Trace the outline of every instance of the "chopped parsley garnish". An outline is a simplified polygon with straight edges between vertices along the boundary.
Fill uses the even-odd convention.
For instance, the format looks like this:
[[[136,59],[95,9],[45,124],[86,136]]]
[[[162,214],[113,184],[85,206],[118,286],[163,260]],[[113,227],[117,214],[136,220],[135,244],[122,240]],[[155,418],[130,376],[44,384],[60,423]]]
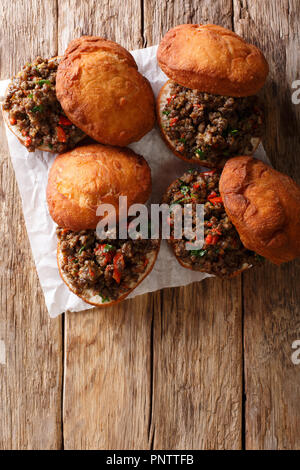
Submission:
[[[186,143],[186,139],[184,138],[180,138],[179,141],[185,144]]]
[[[36,113],[37,112],[42,112],[43,110],[43,106],[41,105],[39,106],[35,106],[32,108],[32,112]]]
[[[86,247],[85,245],[81,247],[78,253],[79,254],[81,254],[84,250]]]
[[[51,81],[47,79],[41,79],[43,80],[39,80],[38,83],[40,85],[46,84],[51,85]]]
[[[113,245],[107,244],[106,243],[103,249],[103,252],[107,253],[108,252],[116,250],[116,249]]]
[[[202,157],[205,156],[205,152],[199,149],[196,149],[195,153],[200,156]]]
[[[33,98],[33,94],[31,92],[28,96],[29,98]]]
[[[170,113],[170,111],[164,110],[163,113],[164,115],[168,116]]]
[[[101,297],[103,303],[108,302],[110,301],[109,297],[105,296],[104,297],[101,293],[97,294]]]
[[[191,250],[191,255],[195,256],[202,257],[207,253],[207,250],[202,249],[200,250]]]
[[[238,133],[240,131],[237,129],[233,129],[228,132],[233,135],[234,135]]]
[[[186,195],[189,191],[190,188],[184,184],[183,183],[180,187],[180,190],[182,194]]]

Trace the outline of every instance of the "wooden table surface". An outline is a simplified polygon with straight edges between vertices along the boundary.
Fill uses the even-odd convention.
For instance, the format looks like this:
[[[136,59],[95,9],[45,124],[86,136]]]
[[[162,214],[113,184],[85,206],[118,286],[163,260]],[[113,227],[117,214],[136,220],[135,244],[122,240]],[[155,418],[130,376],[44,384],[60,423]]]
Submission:
[[[254,269],[231,281],[211,279],[182,288],[168,289],[135,298],[113,308],[66,314],[51,320],[48,315],[32,257],[23,217],[20,198],[9,156],[2,124],[1,133],[1,258],[0,271],[1,293],[0,334],[0,449],[300,449],[300,365],[294,365],[291,359],[293,341],[300,339],[300,323],[299,260],[280,267],[267,264],[262,269]],[[25,62],[39,55],[49,57],[63,53],[70,40],[83,34],[99,35],[115,40],[130,50],[157,44],[168,29],[180,23],[216,23],[232,29],[263,49],[269,62],[270,74],[263,93],[267,112],[267,132],[263,144],[275,168],[291,175],[300,183],[300,107],[291,102],[292,82],[300,77],[300,2],[296,0],[174,0],[102,0],[2,0],[0,8],[1,25],[0,50],[1,78],[6,78],[18,71]]]

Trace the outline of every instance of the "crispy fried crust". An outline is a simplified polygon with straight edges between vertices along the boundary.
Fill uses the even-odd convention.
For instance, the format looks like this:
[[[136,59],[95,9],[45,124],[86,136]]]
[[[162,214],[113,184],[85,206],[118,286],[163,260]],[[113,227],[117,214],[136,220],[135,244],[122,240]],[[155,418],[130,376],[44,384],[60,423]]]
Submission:
[[[99,307],[103,307],[105,308],[118,303],[126,299],[131,292],[148,276],[152,270],[156,261],[160,247],[160,243],[154,252],[148,253],[145,255],[148,260],[147,268],[145,272],[140,274],[138,280],[130,285],[130,290],[124,294],[120,296],[117,300],[112,300],[108,302],[103,302],[101,297],[93,293],[91,289],[86,289],[81,295],[77,294],[72,286],[72,278],[63,271],[62,266],[63,256],[60,247],[60,243],[58,240],[57,249],[57,262],[60,275],[62,279],[71,291],[80,298],[87,303]]]
[[[137,71],[137,65],[129,52],[118,44],[102,38],[90,36],[84,36],[74,40],[70,43],[58,68],[56,87],[57,96],[68,118],[88,135],[97,141],[105,144],[125,146],[140,139],[154,127],[155,117],[154,97],[149,81]]]
[[[182,24],[168,31],[160,43],[157,54],[159,65],[169,78],[181,85],[193,89],[197,89],[209,93],[227,96],[240,97],[256,94],[264,84],[269,71],[267,62],[261,51],[256,47],[248,43],[231,31],[220,26],[214,25]]]
[[[167,98],[170,98],[171,94],[171,87],[172,81],[168,80],[161,89],[157,98],[156,106],[157,114],[157,119],[161,134],[165,142],[170,149],[175,155],[181,159],[190,163],[196,163],[202,166],[215,169],[216,165],[209,161],[202,158],[195,158],[191,159],[186,157],[176,150],[176,142],[170,139],[166,133],[164,127],[164,122],[168,119],[163,113],[164,107],[167,102]],[[256,150],[259,144],[261,139],[257,137],[252,137],[251,141],[252,145],[252,150],[244,148],[245,155],[252,155]],[[228,158],[224,157],[225,158],[220,158],[218,165],[219,168],[223,168]]]
[[[60,226],[75,231],[90,229],[95,229],[97,224],[101,217],[96,216],[97,207],[101,204],[112,204],[116,209],[116,213],[118,217],[119,196],[127,196],[128,207],[135,203],[145,203],[151,192],[151,171],[146,160],[129,149],[94,144],[79,147],[69,152],[57,156],[50,170],[47,188],[47,201],[51,217]]]
[[[222,173],[219,186],[227,214],[235,226],[245,247],[252,250],[276,264],[280,264],[292,260],[300,255],[300,187],[289,177],[273,169],[259,160],[245,156],[240,156],[229,160],[226,164]]]

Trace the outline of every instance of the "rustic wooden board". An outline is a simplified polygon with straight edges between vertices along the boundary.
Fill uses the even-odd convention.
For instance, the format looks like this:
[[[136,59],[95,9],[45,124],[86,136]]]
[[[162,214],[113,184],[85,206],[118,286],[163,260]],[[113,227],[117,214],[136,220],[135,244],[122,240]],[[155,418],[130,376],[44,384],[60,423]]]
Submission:
[[[230,282],[224,282],[214,279],[210,279],[185,288],[164,290],[159,294],[160,302],[155,310],[153,344],[153,379],[151,431],[153,438],[153,449],[240,449],[242,444],[242,308],[241,279],[235,279]],[[144,36],[146,46],[157,44],[168,29],[180,23],[216,23],[231,28],[232,24],[232,8],[231,1],[215,1],[212,8],[212,1],[164,2],[150,0],[144,3]]]
[[[300,334],[299,293],[299,261],[280,268],[268,265],[231,281],[209,280],[184,288],[166,290],[127,301],[117,307],[66,315],[64,333],[61,319],[49,321],[32,259],[21,210],[21,203],[9,159],[2,125],[1,130],[1,225],[3,248],[1,257],[0,374],[0,449],[55,449],[63,446],[67,449],[190,449],[194,448],[239,449],[300,448],[299,367],[291,363],[291,344]],[[5,78],[15,72],[27,60],[39,54],[52,55],[63,52],[69,40],[84,34],[99,34],[113,39],[130,49],[156,44],[169,28],[183,22],[213,22],[232,28],[263,48],[270,63],[271,75],[262,97],[267,103],[267,136],[265,146],[274,166],[300,180],[299,141],[300,107],[291,104],[292,81],[299,78],[299,1],[289,0],[251,2],[244,0],[192,0],[167,2],[156,0],[121,2],[114,0],[99,2],[95,0],[17,0],[13,3],[3,0],[0,15],[3,34],[0,39],[1,78]],[[62,371],[62,346],[63,334],[65,367]],[[64,372],[63,405],[61,399],[63,371]]]
[[[186,288],[169,290],[135,299],[115,308],[78,314],[66,314],[65,347],[66,362],[64,396],[64,448],[178,448],[241,448],[242,379],[241,322],[241,280],[235,280],[231,283],[209,281]],[[117,41],[131,49],[157,43],[166,29],[182,21],[199,21],[203,17],[208,18],[209,2],[185,2],[185,11],[181,7],[181,2],[167,3],[146,1],[141,11],[139,2],[127,3],[125,11],[120,3],[110,1],[107,8],[101,8],[101,14],[94,2],[77,2],[76,22],[71,13],[61,15],[60,11],[70,12],[68,2],[59,10],[59,52],[63,52],[68,40],[83,33],[90,34],[102,34]],[[221,1],[214,11],[211,21],[221,20],[227,26],[231,26],[231,1]],[[128,32],[128,10],[132,20]],[[110,21],[117,21],[118,28],[112,27]],[[96,21],[90,23],[91,11]],[[196,299],[192,307],[191,298]]]
[[[299,368],[291,362],[292,342],[300,337],[300,293],[299,289],[300,271],[299,260],[279,268],[268,263],[263,269],[244,274],[244,319],[245,371],[245,415],[246,449],[299,449],[300,445],[299,425],[300,421],[300,391]],[[264,0],[263,2],[234,1],[234,30],[264,49],[270,65],[270,76],[263,94],[266,105],[267,133],[264,144],[267,152],[275,168],[288,174],[300,182],[300,163],[299,159],[300,147],[299,131],[300,127],[300,105],[296,106],[291,102],[292,82],[299,78],[300,24],[299,26],[300,6],[298,1],[279,0],[281,1]]]
[[[153,310],[153,296],[149,295],[132,300],[114,308],[93,310],[80,314],[66,314],[65,342],[65,354],[66,358],[64,396],[64,445],[66,449],[83,448],[117,449],[131,448],[142,449],[148,447],[148,428],[150,400],[150,374],[151,360],[150,349],[151,325]],[[142,47],[140,2],[136,0],[131,2],[108,1],[100,4],[95,1],[77,1],[75,11],[73,1],[67,1],[59,4],[59,52],[63,52],[70,40],[83,34],[91,34],[100,35],[118,41],[124,46],[132,49]]]
[[[0,277],[1,289],[0,338],[2,354],[0,366],[0,449],[59,449],[62,443],[61,420],[62,352],[62,336],[61,319],[50,320],[48,315],[32,258],[22,213],[20,198],[9,156],[1,117],[1,138],[0,142],[1,174],[0,206],[1,228],[1,264]],[[24,63],[39,54],[56,55],[57,20],[55,2],[48,0],[43,2],[19,0],[15,2],[3,1],[0,9],[1,21],[1,37],[0,54],[1,78],[6,78],[17,72]]]

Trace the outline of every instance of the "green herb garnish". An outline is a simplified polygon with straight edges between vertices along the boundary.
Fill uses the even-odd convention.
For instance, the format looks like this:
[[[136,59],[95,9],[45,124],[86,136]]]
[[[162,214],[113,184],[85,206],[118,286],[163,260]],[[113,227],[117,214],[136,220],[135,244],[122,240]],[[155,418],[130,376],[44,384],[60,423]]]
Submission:
[[[233,135],[234,135],[238,133],[240,131],[237,129],[233,129],[228,132]]]
[[[53,145],[49,143],[48,145],[50,149],[53,149]]]
[[[33,98],[33,94],[31,92],[28,96],[29,98]]]
[[[43,80],[39,80],[38,83],[40,85],[46,84],[51,85],[51,81],[47,79],[41,79]]]
[[[81,247],[78,253],[79,254],[81,254],[86,247],[85,245]]]
[[[113,245],[107,244],[106,243],[103,249],[103,252],[107,252],[105,253],[112,251],[116,250],[116,249]]]
[[[183,183],[180,187],[180,190],[182,194],[186,195],[189,191],[189,187],[184,184]]]
[[[191,255],[195,256],[202,257],[207,253],[207,250],[202,249],[200,250],[191,250]]]
[[[179,141],[185,144],[186,143],[186,139],[184,138],[180,138]]]
[[[195,153],[200,156],[202,157],[205,156],[205,152],[199,149],[196,149]]]
[[[32,108],[32,112],[36,113],[37,112],[42,112],[43,110],[43,106],[41,105],[39,106],[35,106]]]
[[[167,117],[170,113],[170,111],[164,110],[162,114],[166,115]]]
[[[103,296],[100,292],[98,295],[100,296],[103,303],[108,302],[110,301],[109,297]]]

